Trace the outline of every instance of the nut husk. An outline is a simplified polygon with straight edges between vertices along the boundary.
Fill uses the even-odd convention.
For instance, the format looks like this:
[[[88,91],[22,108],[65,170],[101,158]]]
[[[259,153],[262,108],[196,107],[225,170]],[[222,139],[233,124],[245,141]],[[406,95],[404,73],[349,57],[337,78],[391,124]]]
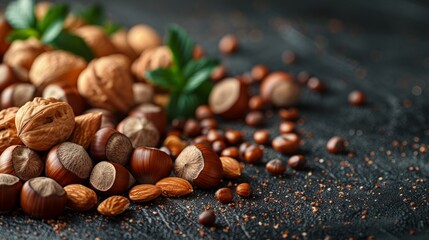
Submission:
[[[96,56],[96,57],[100,57],[107,56],[113,54],[118,53],[118,51],[112,43],[107,35],[101,27],[92,25],[87,25],[81,27],[76,30],[75,29],[75,34],[79,36],[85,40],[85,41],[93,51]]]
[[[18,136],[15,124],[15,119],[16,113],[19,109],[16,107],[10,107],[12,108],[5,109],[0,111],[0,152],[2,152],[7,148],[12,145],[18,145],[23,144]]]

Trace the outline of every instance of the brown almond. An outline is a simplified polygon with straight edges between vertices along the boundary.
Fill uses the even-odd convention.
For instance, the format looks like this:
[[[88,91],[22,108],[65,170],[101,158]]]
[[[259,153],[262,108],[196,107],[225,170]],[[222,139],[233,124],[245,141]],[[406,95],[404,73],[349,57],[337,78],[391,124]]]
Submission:
[[[116,216],[122,213],[127,209],[130,204],[130,202],[128,198],[121,196],[119,196],[115,195],[117,196],[112,196],[106,199],[98,205],[97,211],[101,214],[105,216],[111,217]]]
[[[233,158],[229,157],[220,157],[221,163],[222,163],[223,173],[223,177],[231,179],[241,176],[242,169],[239,162]]]
[[[72,134],[69,139],[69,141],[78,144],[82,146],[86,149],[90,146],[92,139],[97,131],[100,129],[102,117],[102,112],[97,112],[99,113],[89,113],[75,117],[75,127]]]
[[[132,201],[137,202],[147,202],[153,200],[157,198],[161,195],[162,191],[161,188],[151,184],[140,184],[142,185],[137,185],[132,188],[129,192],[129,197]]]
[[[65,187],[64,188],[67,194],[68,199],[67,204],[66,206],[71,209],[75,211],[80,212],[87,211],[93,208],[97,203],[97,196],[95,192],[91,189],[80,184],[72,184]]]
[[[191,184],[186,180],[182,178],[174,177],[167,177],[157,182],[156,185],[157,187],[161,188],[162,191],[162,195],[168,197],[179,197],[184,196],[193,192],[193,188]]]

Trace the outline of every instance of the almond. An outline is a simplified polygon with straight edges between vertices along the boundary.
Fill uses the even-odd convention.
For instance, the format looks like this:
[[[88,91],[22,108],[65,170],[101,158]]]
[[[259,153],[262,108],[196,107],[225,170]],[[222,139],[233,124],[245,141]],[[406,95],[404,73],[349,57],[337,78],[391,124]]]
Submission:
[[[231,179],[239,177],[241,175],[242,169],[239,162],[233,158],[229,157],[220,157],[221,163],[222,163],[223,173],[223,177]]]
[[[87,149],[91,143],[92,139],[97,131],[100,129],[102,117],[102,113],[100,112],[98,113],[89,113],[75,117],[75,127],[69,139],[69,141],[80,145]]]
[[[75,211],[81,212],[89,210],[93,208],[97,203],[97,197],[96,193],[92,190],[80,184],[72,184],[65,187],[64,188],[67,194],[68,199],[67,204],[66,206],[71,209]]]
[[[130,204],[130,202],[127,197],[119,196],[111,196],[100,203],[97,209],[97,211],[101,214],[105,216],[111,217],[116,216],[122,213],[127,209]]]
[[[193,192],[193,188],[191,184],[186,180],[182,178],[174,177],[167,177],[157,182],[156,185],[157,187],[161,188],[162,192],[162,195],[168,197],[180,197],[189,194]]]
[[[129,197],[132,201],[137,202],[147,202],[155,199],[160,196],[162,192],[161,188],[151,184],[140,184],[142,185],[137,185],[131,189],[129,193]]]

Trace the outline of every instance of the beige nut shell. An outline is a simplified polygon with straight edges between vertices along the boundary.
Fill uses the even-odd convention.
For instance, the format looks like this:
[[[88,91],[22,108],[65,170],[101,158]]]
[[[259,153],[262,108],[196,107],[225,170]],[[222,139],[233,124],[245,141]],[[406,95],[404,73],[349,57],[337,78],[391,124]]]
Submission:
[[[101,27],[92,25],[88,25],[81,27],[76,30],[75,31],[76,34],[85,40],[85,41],[90,47],[93,50],[96,57],[101,57],[110,55],[118,52],[117,50],[110,40],[110,39]]]
[[[131,47],[128,43],[127,38],[127,31],[123,29],[120,30],[112,34],[110,37],[112,44],[117,48],[119,52],[127,56],[131,60],[135,60],[138,56],[138,55]]]
[[[133,83],[130,73],[119,63],[116,60],[109,57],[103,57],[92,61],[79,77],[78,82],[78,91],[87,101],[91,106],[108,110],[112,112],[126,112],[133,106],[134,102],[132,85]]]
[[[162,40],[158,33],[152,28],[150,26],[143,24],[138,24],[134,26],[128,31],[127,37],[128,43],[134,51],[138,54],[139,54],[148,49],[156,47],[161,45],[162,44]]]
[[[19,109],[16,107],[11,107],[0,111],[0,152],[2,152],[7,148],[12,145],[18,145],[22,144],[22,143],[17,134],[17,132],[15,124],[15,119],[16,113]]]
[[[133,73],[139,80],[144,81],[145,79],[145,75],[146,71],[153,70],[159,68],[165,68],[169,67],[172,63],[172,59],[171,52],[169,48],[165,46],[155,48],[146,50],[141,54],[139,58],[135,60],[133,64],[131,69]]]

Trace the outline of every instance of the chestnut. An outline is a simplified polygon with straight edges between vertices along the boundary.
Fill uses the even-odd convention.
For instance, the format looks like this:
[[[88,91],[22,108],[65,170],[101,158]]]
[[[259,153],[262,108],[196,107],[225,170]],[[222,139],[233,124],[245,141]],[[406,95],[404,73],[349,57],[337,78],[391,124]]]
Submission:
[[[235,78],[228,78],[223,80],[214,86],[210,94],[209,99],[209,105],[211,109],[214,114],[219,115],[223,118],[228,120],[237,119],[244,116],[247,110],[248,106],[249,95],[247,86],[240,81],[239,79]]]
[[[21,207],[24,212],[28,215],[35,218],[49,219],[53,219],[62,214],[67,202],[67,196],[66,192],[61,185],[54,180],[50,178],[44,177],[38,177],[29,180],[25,183],[22,189],[20,199]]]
[[[164,152],[158,149],[154,148],[142,147],[137,147],[134,151],[131,157],[130,164],[130,170],[131,172],[138,182],[143,183],[155,184],[155,183],[171,174],[172,168],[173,163],[171,157]]]
[[[197,144],[186,147],[177,158],[175,162],[174,172],[176,176],[183,178],[194,183],[197,187],[204,188],[212,188],[218,185],[222,177],[223,171],[222,164],[219,158],[210,148],[203,144]]]
[[[15,75],[12,69],[12,68],[5,64],[0,64],[0,92],[3,92],[4,89],[9,86],[17,82],[18,82],[18,80]]]
[[[264,79],[260,87],[260,93],[262,98],[265,102],[273,105],[278,107],[282,107],[294,105],[298,102],[300,94],[300,88],[291,75],[285,72],[278,71],[270,74]]]
[[[156,127],[151,121],[144,117],[136,116],[129,116],[120,122],[117,127],[117,130],[122,133],[130,139],[134,148],[141,146],[152,147],[157,146],[160,138],[160,134]]]
[[[42,94],[43,98],[47,98],[51,97],[61,101],[64,102],[69,103],[72,108],[74,113],[76,116],[82,114],[86,107],[86,103],[83,97],[81,96],[76,87],[70,86],[64,86],[60,84],[51,84],[47,86],[44,89]]]
[[[46,163],[46,176],[51,178],[55,180],[62,186],[64,186],[75,183],[80,183],[87,179],[91,172],[93,165],[91,159],[83,147],[77,144],[69,142],[64,142],[53,147],[49,152],[47,156]]]
[[[2,91],[1,96],[1,106],[3,109],[11,107],[19,107],[23,106],[26,102],[33,100],[33,99],[36,95],[36,87],[33,85],[29,83],[16,83],[7,87]]]
[[[300,144],[300,139],[298,135],[293,133],[288,133],[290,134],[283,134],[277,137],[272,140],[272,147],[278,152],[285,154],[291,154],[296,153],[298,149]]]
[[[103,161],[95,165],[91,173],[89,181],[91,186],[97,191],[107,196],[122,194],[128,190],[135,182],[134,178],[128,170],[124,167],[122,165],[110,162]]]
[[[126,165],[133,150],[132,143],[128,137],[112,128],[102,128],[96,132],[92,140],[90,147],[90,155],[97,161],[107,161],[117,163],[122,165]]]
[[[15,176],[19,178],[20,180],[25,181],[35,177],[39,177],[42,173],[44,168],[44,164],[38,154],[33,150],[25,146],[21,145],[12,145],[4,150],[0,157],[0,173],[10,174]]]
[[[138,106],[132,110],[129,116],[137,116],[145,118],[151,122],[156,128],[161,135],[162,135],[166,132],[168,121],[166,114],[164,112],[163,108],[157,105],[152,104],[148,103],[146,103]]]
[[[7,212],[13,210],[17,205],[22,186],[22,184],[19,178],[15,176],[8,174],[0,173],[0,213],[5,212]]]

